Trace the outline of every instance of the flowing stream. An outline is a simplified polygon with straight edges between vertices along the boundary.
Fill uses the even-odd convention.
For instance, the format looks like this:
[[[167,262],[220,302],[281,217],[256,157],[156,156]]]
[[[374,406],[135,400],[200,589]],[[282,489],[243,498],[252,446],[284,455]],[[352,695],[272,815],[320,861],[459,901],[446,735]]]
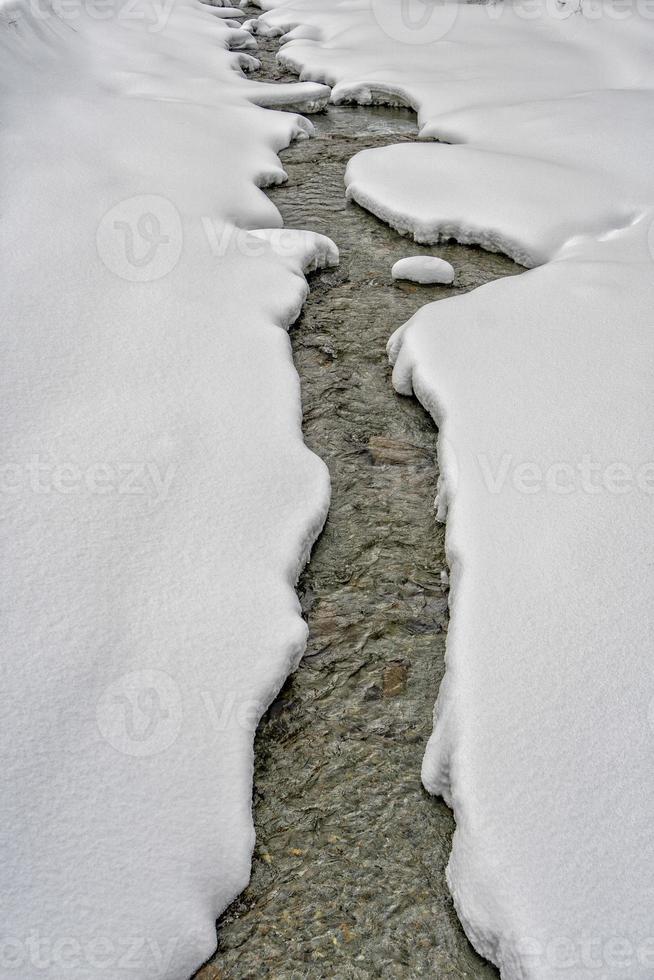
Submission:
[[[341,267],[312,276],[310,297],[291,335],[296,366],[301,379],[306,443],[329,465],[333,493],[330,515],[298,587],[310,631],[306,656],[260,724],[255,745],[254,803],[257,840],[250,885],[218,922],[218,954],[197,974],[197,980],[261,978],[498,977],[495,969],[478,957],[466,939],[453,908],[444,876],[455,823],[448,808],[421,788],[420,769],[444,662],[448,612],[443,529],[436,521],[433,506],[437,485],[436,428],[417,402],[394,394],[385,349],[389,335],[422,305],[521,270],[505,257],[451,244],[428,249],[403,238],[356,205],[345,202],[343,176],[348,159],[361,149],[416,138],[415,114],[410,109],[332,107],[313,117],[316,139],[297,142],[281,155],[289,182],[268,191],[289,227],[316,230],[334,239],[341,252]],[[398,258],[414,254],[439,254],[453,263],[457,276],[453,288],[392,283],[390,268]],[[262,80],[292,80],[274,62],[278,42],[259,39]]]

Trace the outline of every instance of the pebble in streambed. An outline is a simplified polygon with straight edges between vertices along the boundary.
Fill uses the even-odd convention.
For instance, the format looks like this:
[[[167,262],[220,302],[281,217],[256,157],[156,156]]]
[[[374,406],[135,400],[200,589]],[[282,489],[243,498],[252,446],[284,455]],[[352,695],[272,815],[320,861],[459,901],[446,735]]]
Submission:
[[[442,527],[436,523],[433,506],[437,483],[436,428],[417,402],[394,394],[384,347],[391,332],[434,296],[433,287],[391,280],[390,265],[407,253],[407,241],[345,198],[343,176],[347,160],[360,149],[415,138],[415,117],[407,110],[332,107],[313,119],[317,137],[294,144],[282,155],[289,182],[269,192],[288,225],[329,234],[342,251],[340,268],[316,273],[301,320],[291,330],[295,361],[302,382],[305,441],[330,467],[333,494],[329,520],[298,586],[310,633],[306,657],[262,721],[255,744],[255,819],[257,839],[250,886],[219,921],[219,950],[197,979],[273,977],[277,980],[308,978],[492,978],[498,973],[471,949],[454,912],[444,876],[454,823],[446,804],[427,795],[420,785],[420,769],[443,665],[447,622],[447,584]],[[520,269],[502,256],[445,244],[438,252],[457,267],[456,287],[442,287],[437,295],[448,296]],[[274,63],[275,44],[261,39],[259,53],[270,80],[283,75]],[[430,250],[411,243],[411,251],[426,256]]]

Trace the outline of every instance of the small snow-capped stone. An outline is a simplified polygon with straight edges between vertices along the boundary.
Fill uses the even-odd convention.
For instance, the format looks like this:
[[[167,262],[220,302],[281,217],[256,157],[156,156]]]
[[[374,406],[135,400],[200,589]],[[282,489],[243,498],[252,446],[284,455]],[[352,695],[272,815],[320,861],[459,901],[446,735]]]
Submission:
[[[424,284],[451,284],[454,279],[454,270],[451,264],[440,258],[433,256],[412,256],[397,261],[393,266],[391,272],[393,279],[402,279]]]

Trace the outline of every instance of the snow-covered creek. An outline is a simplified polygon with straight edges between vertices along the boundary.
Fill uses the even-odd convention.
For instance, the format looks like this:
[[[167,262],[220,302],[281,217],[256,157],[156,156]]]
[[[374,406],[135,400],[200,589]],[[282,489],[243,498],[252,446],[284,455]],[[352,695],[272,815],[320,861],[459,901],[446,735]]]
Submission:
[[[327,524],[298,586],[310,630],[307,656],[262,721],[255,745],[255,818],[257,841],[250,886],[220,920],[217,957],[198,974],[198,980],[253,977],[496,976],[496,971],[473,952],[456,918],[444,878],[454,824],[449,808],[421,789],[420,769],[444,659],[448,614],[442,527],[436,522],[433,506],[437,483],[436,428],[418,403],[393,392],[385,348],[389,335],[423,304],[520,271],[505,257],[453,244],[430,250],[405,239],[345,198],[343,178],[346,163],[357,150],[415,138],[415,115],[407,109],[333,107],[313,117],[316,138],[297,142],[281,155],[289,182],[269,191],[287,226],[318,231],[334,239],[341,252],[340,268],[315,274],[301,320],[291,329],[295,363],[301,378],[306,442],[329,465],[333,499]],[[452,288],[393,283],[389,270],[395,261],[410,254],[440,254],[454,265],[457,275]],[[275,64],[276,41],[259,38],[260,79],[291,80]]]

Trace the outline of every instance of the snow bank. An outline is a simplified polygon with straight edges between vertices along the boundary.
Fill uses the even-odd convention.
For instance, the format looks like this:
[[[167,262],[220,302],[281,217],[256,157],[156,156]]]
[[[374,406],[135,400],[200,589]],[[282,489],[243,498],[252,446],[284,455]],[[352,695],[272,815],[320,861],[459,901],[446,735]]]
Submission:
[[[248,97],[253,103],[268,108],[274,108],[298,111],[311,113],[323,110],[329,102],[331,91],[328,86],[314,83],[299,83],[276,84],[272,83],[258,83],[254,89],[248,89]]]
[[[417,395],[439,424],[439,516],[448,515],[447,542],[452,584],[448,663],[422,772],[425,785],[453,805],[457,826],[448,875],[457,910],[474,945],[510,978],[651,978],[654,968],[651,813],[654,806],[654,677],[651,663],[654,460],[652,456],[654,179],[651,166],[654,134],[654,21],[643,3],[452,5],[419,6],[374,0],[371,5],[294,0],[262,16],[264,30],[303,24],[282,51],[282,60],[301,69],[303,78],[332,84],[332,100],[405,100],[418,110],[422,140],[445,139],[455,146],[427,142],[366,151],[353,159],[347,171],[348,194],[402,232],[429,243],[451,236],[502,251],[537,269],[425,307],[389,341],[396,390]]]
[[[281,217],[259,187],[285,178],[276,151],[312,128],[297,116],[258,109],[256,85],[234,70],[249,37],[191,0],[173,4],[51,6],[8,3],[0,10],[2,191],[0,237],[3,260],[1,373],[4,404],[1,469],[3,601],[3,733],[0,764],[6,779],[1,801],[3,894],[0,977],[72,980],[187,977],[215,950],[215,918],[248,882],[253,833],[251,814],[252,740],[258,719],[302,654],[306,632],[293,586],[325,517],[329,491],[327,470],[302,441],[300,395],[286,328],[299,312],[307,291],[303,270],[338,260],[334,246],[321,236],[280,230]]]
[[[646,220],[614,238],[568,246],[559,259],[516,279],[496,282],[459,299],[425,306],[391,342],[395,387],[408,395],[413,390],[439,424],[440,510],[447,513],[447,551],[451,567],[452,621],[448,644],[448,667],[423,768],[424,784],[453,805],[458,823],[447,877],[460,915],[474,945],[509,977],[650,977],[652,970],[651,847],[648,828],[653,804],[651,709],[654,687],[651,665],[651,518],[654,472],[651,448],[651,375],[654,356],[649,314],[654,298]]]
[[[411,256],[398,260],[391,269],[392,279],[402,279],[424,284],[451,284],[454,279],[454,269],[450,263],[437,256]]]

